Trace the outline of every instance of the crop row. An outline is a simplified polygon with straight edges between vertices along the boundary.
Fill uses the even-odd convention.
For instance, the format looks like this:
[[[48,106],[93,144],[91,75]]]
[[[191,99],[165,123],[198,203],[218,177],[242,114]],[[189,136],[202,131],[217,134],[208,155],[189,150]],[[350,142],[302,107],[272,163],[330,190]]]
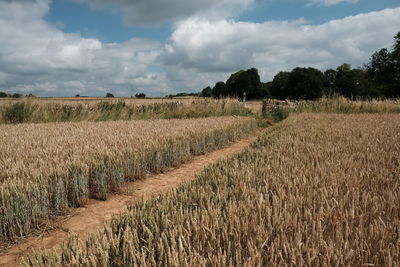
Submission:
[[[276,121],[279,121],[287,117],[291,113],[301,113],[305,112],[320,113],[356,114],[390,113],[400,113],[400,100],[388,100],[390,99],[382,100],[377,99],[367,100],[352,100],[342,97],[325,97],[315,101],[291,101],[287,100],[283,101],[277,100],[263,100],[262,113],[264,117],[270,118]]]
[[[203,154],[227,144],[250,133],[256,129],[255,119],[246,117],[214,117],[205,119],[97,122],[0,125],[0,134],[2,138],[0,145],[0,171],[1,175],[0,194],[0,236],[3,241],[12,240],[25,235],[40,226],[52,216],[64,214],[68,208],[82,206],[87,198],[106,199],[109,192],[116,192],[126,182],[145,177],[147,173],[161,172],[187,161],[194,155]]]
[[[24,262],[25,266],[152,266],[400,266],[400,189],[399,185],[400,169],[400,116],[391,114],[365,115],[348,115],[300,114],[291,117],[275,126],[239,155],[209,167],[193,182],[180,186],[175,192],[133,205],[128,211],[114,218],[107,228],[83,241],[73,237],[63,246],[61,256],[53,251],[37,252]]]
[[[79,103],[81,102],[72,103],[60,101],[40,100],[28,100],[22,101],[6,101],[0,102],[0,123],[39,123],[43,122],[96,121],[125,120],[154,119],[191,118],[231,115],[248,115],[250,112],[246,109],[237,101],[232,99],[216,100],[207,100],[177,101],[173,102],[169,101],[151,103],[130,101],[126,100],[122,101],[99,101],[91,103],[89,102]]]

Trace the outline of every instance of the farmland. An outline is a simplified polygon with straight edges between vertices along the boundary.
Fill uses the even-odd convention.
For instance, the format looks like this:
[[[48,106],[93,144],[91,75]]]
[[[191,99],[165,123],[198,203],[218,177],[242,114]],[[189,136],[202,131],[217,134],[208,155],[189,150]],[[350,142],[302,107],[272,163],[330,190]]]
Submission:
[[[221,147],[256,130],[255,119],[247,117],[213,117],[201,119],[90,122],[0,125],[0,134],[2,138],[0,145],[1,178],[0,191],[0,205],[1,209],[0,226],[1,241],[12,241],[27,234],[40,226],[53,216],[65,214],[68,208],[82,206],[87,198],[106,199],[109,192],[117,192],[124,183],[145,177],[148,173],[161,172],[177,166],[193,157]]]
[[[255,114],[260,114],[261,102],[250,102],[245,105],[233,100],[186,99],[181,102],[164,102],[106,101],[95,99],[85,102],[61,100],[3,102],[2,114],[17,103],[24,103],[25,114],[21,121],[2,121],[0,151],[0,230],[3,254],[0,262],[18,263],[24,255],[23,266],[160,266],[266,266],[299,265],[396,266],[400,265],[400,208],[399,173],[400,159],[400,117],[398,100],[351,101],[343,98],[323,98],[317,101],[280,102],[270,110],[264,108],[263,114],[268,123],[277,122],[261,134],[256,141],[239,154],[211,165],[191,179],[174,180],[168,173],[198,155],[205,155],[257,131],[260,120]],[[47,245],[35,248],[55,248],[63,241],[62,249],[37,251],[28,255],[29,246],[24,245],[23,238],[35,235],[35,231],[87,204],[89,199],[104,200],[103,206],[118,207],[111,221],[99,212],[95,221],[100,231],[84,229],[85,234],[57,237],[48,232]],[[155,190],[163,195],[139,200],[137,193],[129,191],[136,181],[158,173],[177,190]],[[20,256],[7,257],[7,244],[20,244],[24,249]],[[88,212],[82,212],[74,221],[87,221]],[[135,200],[126,208],[127,202],[118,205],[118,199]],[[148,181],[148,189],[157,187],[161,182]],[[106,201],[112,193],[110,203]]]
[[[187,1],[93,0],[0,0],[0,267],[140,267],[261,267],[268,266],[400,267],[400,0],[304,0],[300,1],[238,0]]]
[[[398,266],[400,262],[400,205],[399,177],[400,173],[400,116],[395,114],[342,115],[334,114],[297,114],[271,128],[246,150],[231,158],[212,165],[199,175],[195,181],[182,185],[174,192],[132,205],[127,212],[115,217],[105,229],[83,241],[73,237],[63,247],[61,256],[52,251],[38,252],[26,259],[25,266],[82,266],[137,266],[270,266],[320,266]]]
[[[124,120],[165,119],[184,118],[196,118],[216,116],[245,115],[250,115],[251,112],[242,105],[239,101],[232,99],[221,99],[223,100],[189,98],[181,99],[126,99],[110,100],[106,98],[80,99],[36,99],[27,98],[22,100],[17,99],[5,100],[0,100],[0,124],[31,123],[56,122],[101,121]]]
[[[262,114],[264,117],[280,121],[285,118],[290,114],[294,114],[306,112],[321,113],[355,114],[391,113],[400,113],[400,100],[396,100],[386,99],[382,100],[378,99],[366,100],[350,100],[343,97],[333,97],[329,98],[325,97],[315,101],[294,101],[264,100],[262,106]]]

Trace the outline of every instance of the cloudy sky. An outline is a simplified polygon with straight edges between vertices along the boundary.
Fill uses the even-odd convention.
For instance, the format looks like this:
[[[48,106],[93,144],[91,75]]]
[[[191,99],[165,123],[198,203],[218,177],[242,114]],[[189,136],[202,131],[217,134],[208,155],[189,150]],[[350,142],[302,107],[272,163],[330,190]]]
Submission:
[[[311,66],[323,70],[334,67],[346,62],[356,67],[366,63],[373,52],[384,47],[390,47],[393,43],[393,36],[400,31],[400,0],[175,0],[0,0],[0,91],[30,93],[40,96],[72,96],[76,94],[96,96],[104,96],[107,91],[119,96],[128,96],[142,91],[150,96],[160,96],[180,92],[196,92],[209,85],[213,86],[217,81],[225,81],[232,72],[253,67],[258,68],[263,81],[270,81],[277,72],[300,66]]]

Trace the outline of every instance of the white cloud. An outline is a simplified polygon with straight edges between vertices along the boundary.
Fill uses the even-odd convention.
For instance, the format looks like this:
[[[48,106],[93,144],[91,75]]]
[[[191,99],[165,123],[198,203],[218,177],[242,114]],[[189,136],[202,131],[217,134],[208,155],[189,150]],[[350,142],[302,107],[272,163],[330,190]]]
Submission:
[[[289,22],[285,21],[271,21],[263,23],[236,22],[232,20],[211,21],[199,18],[193,18],[177,23],[176,28],[166,46],[163,60],[167,68],[186,70],[191,69],[189,73],[202,73],[197,77],[203,77],[207,74],[218,74],[226,79],[229,73],[245,68],[255,67],[259,68],[264,80],[270,80],[279,70],[289,70],[298,66],[311,66],[323,69],[334,67],[346,62],[359,66],[367,62],[372,53],[380,48],[390,46],[400,24],[400,8],[368,13],[329,22],[321,25],[313,26],[308,25],[302,20]]]
[[[389,47],[393,42],[393,36],[399,31],[400,19],[400,8],[384,10],[345,18],[314,26],[308,25],[304,20],[290,21],[269,21],[262,23],[238,22],[232,19],[217,19],[208,13],[206,17],[199,13],[174,24],[173,33],[165,44],[149,40],[134,38],[126,42],[109,44],[90,38],[83,38],[77,34],[67,34],[46,22],[43,18],[48,11],[49,4],[48,0],[0,1],[0,90],[9,90],[40,95],[104,95],[107,90],[120,95],[129,95],[139,92],[144,92],[148,95],[163,95],[171,93],[197,91],[220,80],[226,80],[231,72],[252,67],[258,68],[264,81],[270,80],[278,71],[291,69],[298,66],[311,66],[323,69],[337,66],[345,62],[358,66],[366,62],[373,52],[383,47]]]
[[[342,3],[350,3],[354,4],[359,2],[359,0],[309,0],[309,4],[318,4],[326,6],[330,6]]]
[[[74,0],[76,1],[90,4],[92,7],[105,8],[114,7],[114,8],[122,11],[124,15],[124,22],[133,25],[152,25],[187,18],[191,16],[198,15],[209,18],[224,17],[229,17],[239,13],[246,9],[254,3],[254,0],[203,0],[199,1],[177,0]]]
[[[23,92],[40,94],[67,95],[78,93],[96,95],[102,95],[103,91],[97,89],[107,87],[109,91],[117,90],[126,94],[130,94],[132,88],[150,91],[165,83],[163,74],[152,73],[147,70],[155,61],[160,52],[161,45],[157,42],[149,40],[135,39],[119,44],[105,44],[96,39],[84,38],[77,34],[67,34],[45,22],[42,17],[48,12],[49,1],[45,0],[12,2],[0,1],[0,90],[15,90]],[[154,94],[159,94],[158,90]]]

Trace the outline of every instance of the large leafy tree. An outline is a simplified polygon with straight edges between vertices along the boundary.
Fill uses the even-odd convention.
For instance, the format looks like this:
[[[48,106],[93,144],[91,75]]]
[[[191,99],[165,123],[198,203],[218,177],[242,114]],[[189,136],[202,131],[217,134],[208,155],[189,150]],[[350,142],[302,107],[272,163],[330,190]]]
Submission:
[[[386,97],[400,97],[400,32],[394,37],[395,43],[391,52],[386,48],[381,49],[381,50],[374,53],[371,58],[369,63],[366,66],[369,78],[372,80],[376,87],[380,89]]]
[[[270,91],[272,96],[279,99],[284,99],[288,97],[288,95],[286,91],[288,80],[290,73],[291,72],[285,72],[281,71],[273,79]]]
[[[245,71],[242,70],[235,73],[230,76],[226,83],[226,96],[237,97],[241,98],[245,92],[248,99],[262,98],[262,91],[262,84],[260,80],[260,77],[256,68],[252,68]]]
[[[310,100],[318,98],[322,96],[323,83],[324,77],[322,72],[314,68],[295,68],[290,74],[288,79],[287,90],[289,94],[289,98],[298,99],[306,99]]]
[[[324,86],[323,90],[324,90],[323,94],[326,96],[332,96],[337,93],[336,92],[335,88],[337,75],[337,71],[333,69],[329,69],[324,72],[324,80],[323,82]]]
[[[366,70],[360,69],[351,69],[351,66],[347,64],[343,64],[337,68],[337,72],[335,84],[335,89],[337,93],[346,97],[351,98],[359,97],[363,98],[367,98],[376,97],[380,96],[379,92],[375,90],[369,83]],[[343,68],[344,65],[348,66],[350,67]]]
[[[209,87],[204,88],[201,92],[202,97],[211,97],[212,95],[212,88],[208,86]]]
[[[324,72],[324,86],[327,87],[331,88],[334,87],[336,81],[337,71],[332,69],[329,69]]]
[[[348,97],[352,97],[356,95],[356,90],[357,82],[355,76],[356,73],[352,71],[351,66],[350,64],[343,64],[339,66],[338,66],[336,70],[337,70],[335,83],[335,88],[336,92],[343,96]]]
[[[277,74],[274,78],[271,88],[271,92],[273,96],[279,99],[305,99],[309,100],[318,98],[322,96],[323,85],[324,81],[324,77],[323,73],[318,70],[314,68],[296,68],[289,72],[281,72]]]
[[[224,82],[220,81],[221,82],[217,82],[215,86],[213,87],[212,92],[212,96],[216,98],[226,97],[225,96],[227,95],[226,90],[226,84]]]
[[[264,99],[268,98],[272,98],[271,92],[272,84],[272,80],[271,82],[263,83],[262,84],[261,92],[261,96],[260,98]]]

